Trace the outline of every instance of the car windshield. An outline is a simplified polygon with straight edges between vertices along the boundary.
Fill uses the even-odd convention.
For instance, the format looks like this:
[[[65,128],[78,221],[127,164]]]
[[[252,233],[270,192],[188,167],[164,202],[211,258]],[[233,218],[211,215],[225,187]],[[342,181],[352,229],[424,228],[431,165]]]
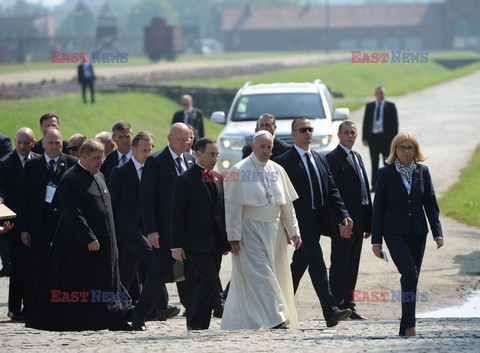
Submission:
[[[232,121],[257,120],[260,115],[264,113],[268,113],[273,115],[278,119],[291,119],[300,116],[304,116],[313,119],[325,119],[325,113],[319,93],[276,93],[270,94],[249,95],[243,96],[237,101],[232,117]]]

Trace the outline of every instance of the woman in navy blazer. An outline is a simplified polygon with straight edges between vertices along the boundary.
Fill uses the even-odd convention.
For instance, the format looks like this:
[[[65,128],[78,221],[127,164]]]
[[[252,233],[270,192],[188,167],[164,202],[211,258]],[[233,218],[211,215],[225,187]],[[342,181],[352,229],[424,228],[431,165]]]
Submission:
[[[392,259],[401,275],[402,303],[402,313],[399,336],[415,336],[415,309],[417,285],[428,231],[426,218],[429,222],[438,250],[443,244],[443,235],[439,217],[439,211],[428,167],[420,163],[427,159],[421,150],[417,140],[410,132],[401,132],[396,135],[391,144],[389,157],[386,161],[387,165],[379,170],[376,183],[372,227],[372,250],[377,257],[382,257],[382,238],[384,238]]]

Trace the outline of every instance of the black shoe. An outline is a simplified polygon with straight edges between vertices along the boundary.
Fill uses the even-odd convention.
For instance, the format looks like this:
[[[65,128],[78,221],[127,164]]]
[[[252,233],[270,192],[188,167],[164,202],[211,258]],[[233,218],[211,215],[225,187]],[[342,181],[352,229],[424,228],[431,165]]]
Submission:
[[[0,277],[8,277],[10,276],[11,268],[12,267],[4,266],[0,271]]]
[[[288,329],[288,328],[285,322],[282,322],[282,323],[271,328],[272,329]]]
[[[328,327],[333,327],[337,325],[339,321],[345,320],[349,318],[352,314],[352,310],[348,309],[343,309],[345,310],[336,310],[326,321],[327,328]]]
[[[126,322],[124,322],[120,324],[109,328],[110,331],[133,331],[133,327],[129,324]]]
[[[352,311],[352,313],[350,317],[351,320],[367,320],[367,318],[362,316],[355,311]]]
[[[136,308],[133,310],[132,317],[132,330],[135,331],[146,331],[145,320],[144,316],[139,313]]]
[[[25,318],[23,314],[19,313],[16,313],[9,311],[7,315],[13,323],[14,322],[25,322]]]
[[[164,310],[157,310],[156,316],[156,320],[159,321],[165,321],[176,316],[180,313],[180,308],[173,306],[168,305]]]
[[[219,306],[213,309],[213,317],[218,318],[222,318],[224,309],[223,305]]]

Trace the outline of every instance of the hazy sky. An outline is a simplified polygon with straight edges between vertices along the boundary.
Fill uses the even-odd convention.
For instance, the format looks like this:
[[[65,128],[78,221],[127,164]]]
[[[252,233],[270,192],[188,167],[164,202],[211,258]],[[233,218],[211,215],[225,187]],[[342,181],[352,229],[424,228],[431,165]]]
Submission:
[[[43,3],[43,5],[48,6],[54,6],[59,4],[63,2],[65,0],[26,0],[27,2],[32,3]]]

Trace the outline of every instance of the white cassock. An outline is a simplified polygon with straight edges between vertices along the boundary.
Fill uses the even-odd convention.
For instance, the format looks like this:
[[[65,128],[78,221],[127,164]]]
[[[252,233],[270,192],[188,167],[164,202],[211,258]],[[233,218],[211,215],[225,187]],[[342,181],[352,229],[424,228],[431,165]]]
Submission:
[[[263,163],[253,154],[241,161],[230,169],[229,180],[225,182],[225,202],[227,234],[230,241],[240,241],[240,252],[238,256],[232,254],[232,270],[230,286],[224,309],[221,325],[221,329],[247,329],[270,328],[286,322],[289,328],[298,328],[298,322],[294,299],[293,286],[287,251],[287,232],[290,237],[300,234],[294,208],[292,203],[298,196],[283,167],[272,161]],[[257,177],[260,175],[266,176],[263,182]],[[237,181],[232,180],[238,171]]]

